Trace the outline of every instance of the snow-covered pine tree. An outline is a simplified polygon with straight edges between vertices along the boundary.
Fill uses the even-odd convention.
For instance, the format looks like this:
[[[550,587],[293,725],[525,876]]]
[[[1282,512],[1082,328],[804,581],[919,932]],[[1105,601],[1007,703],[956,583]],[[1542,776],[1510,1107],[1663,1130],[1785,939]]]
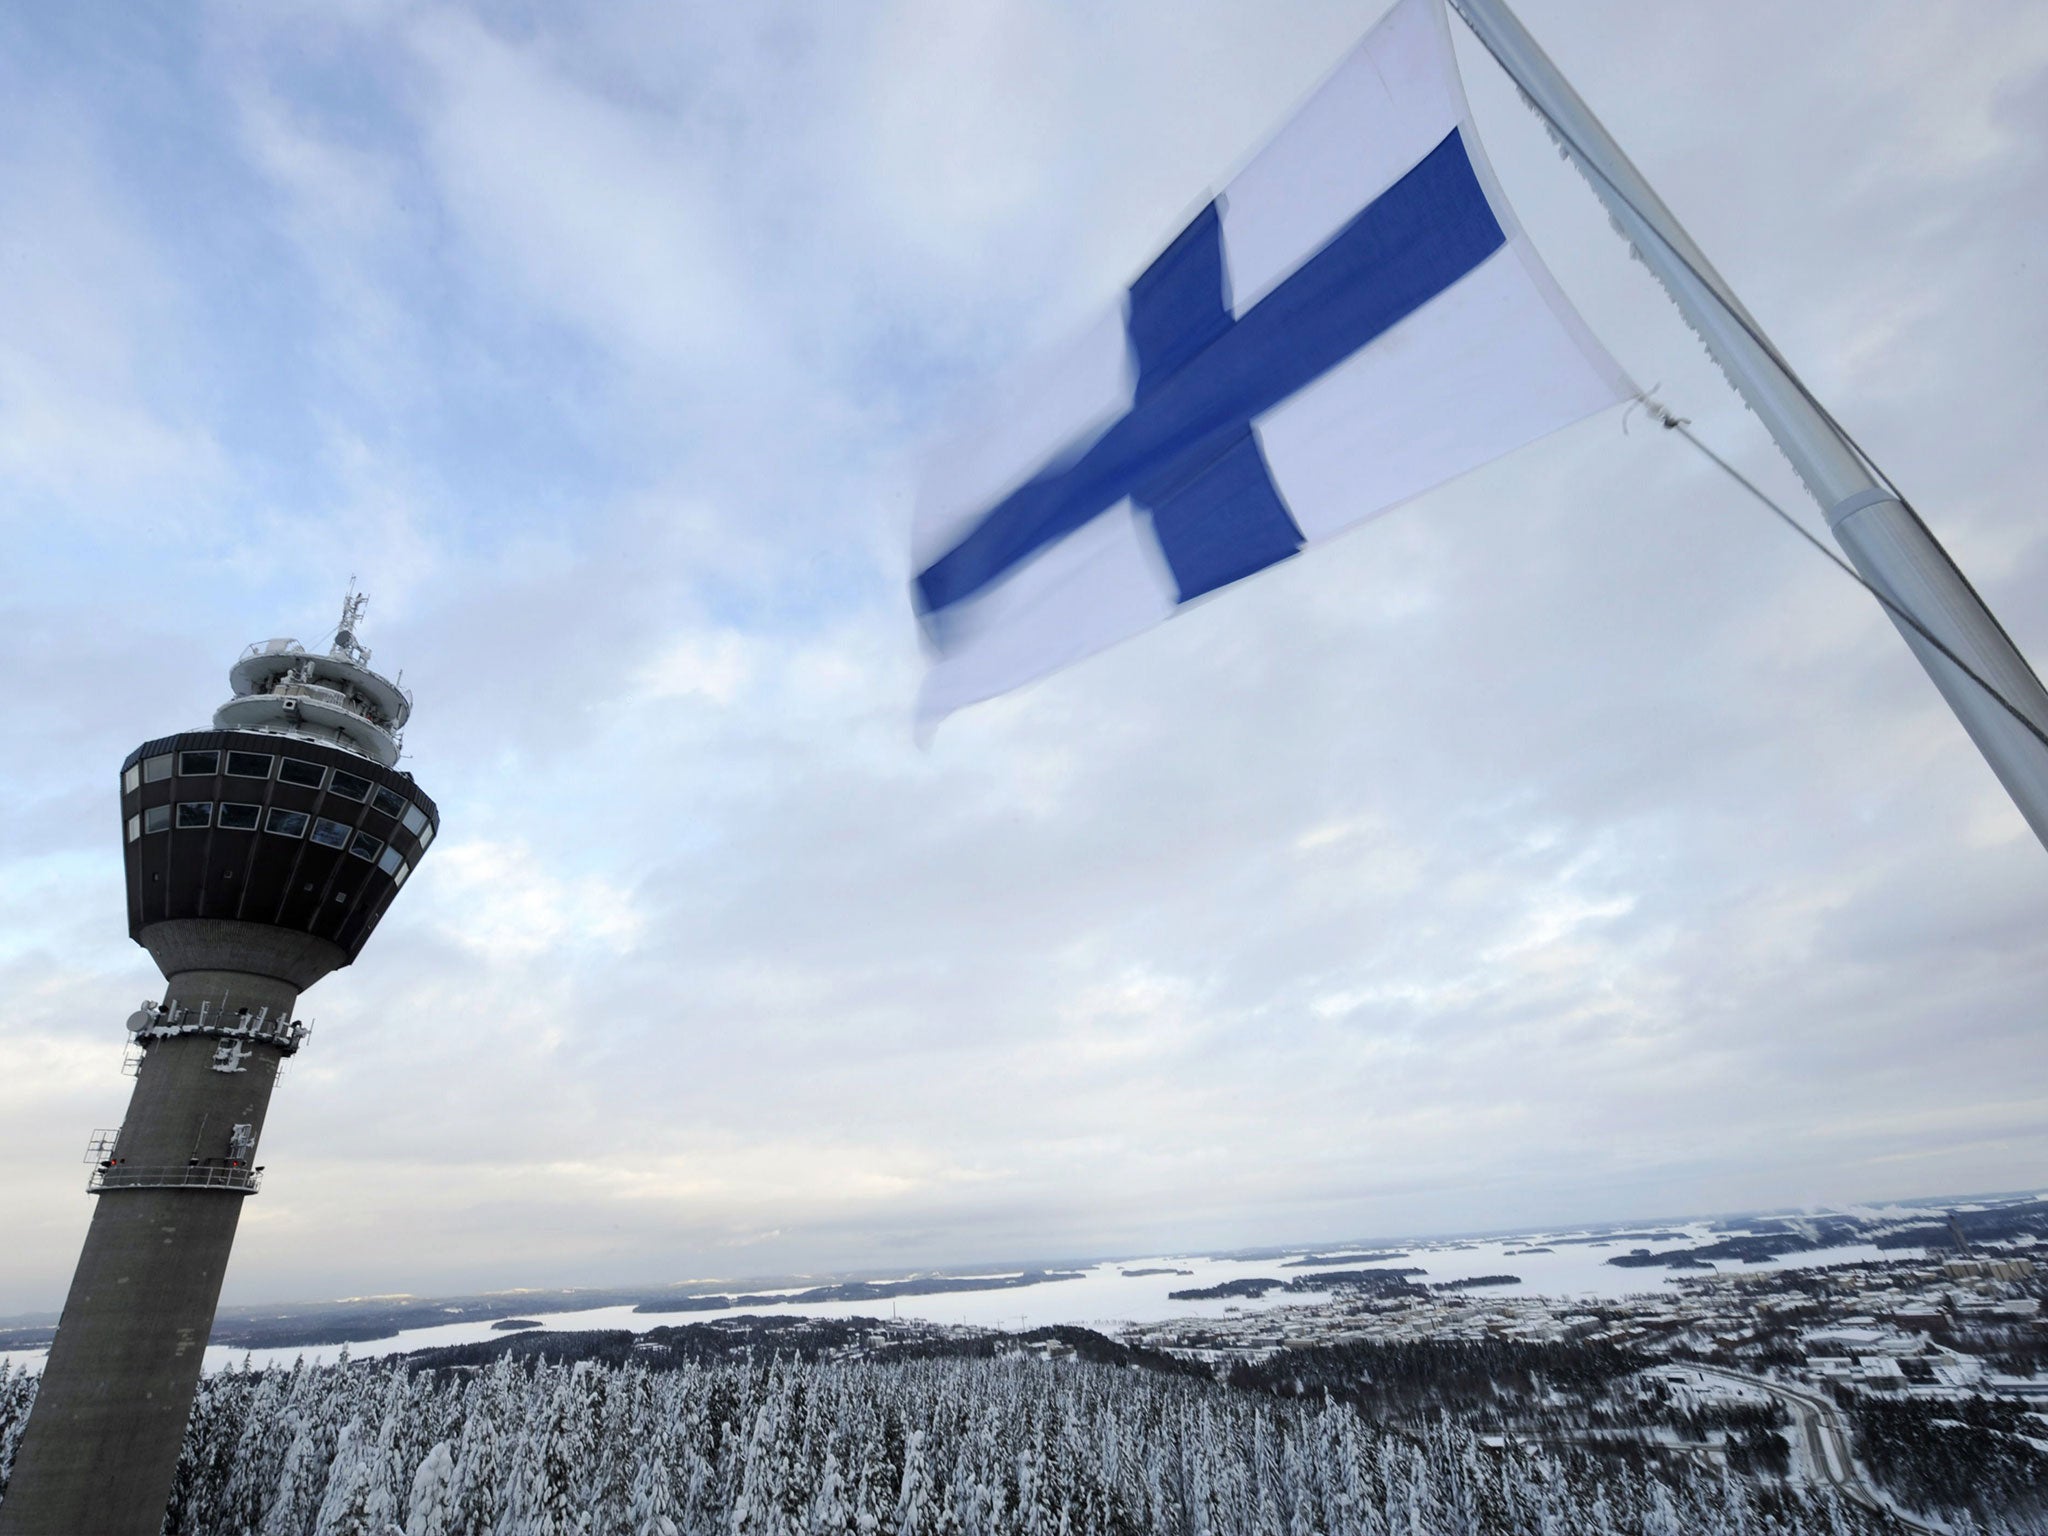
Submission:
[[[401,1520],[404,1508],[397,1485],[411,1468],[401,1466],[401,1445],[409,1438],[406,1427],[412,1406],[410,1395],[411,1374],[395,1361],[385,1376],[381,1393],[382,1408],[375,1437],[362,1442],[362,1474],[366,1528],[374,1536],[383,1536],[392,1531],[402,1531]]]
[[[657,1454],[639,1460],[630,1490],[627,1519],[629,1536],[678,1536],[672,1488],[664,1457]]]
[[[886,1403],[871,1402],[854,1418],[849,1469],[849,1485],[856,1530],[863,1536],[876,1536],[888,1521],[900,1483],[900,1462],[891,1458],[891,1430],[899,1431],[896,1455],[900,1456],[900,1426],[895,1422]]]
[[[502,1474],[497,1437],[491,1414],[484,1405],[491,1393],[480,1391],[472,1395],[472,1407],[464,1423],[457,1449],[448,1500],[452,1513],[450,1530],[460,1536],[491,1536],[500,1504]]]
[[[591,1403],[584,1432],[586,1448],[580,1453],[589,1458],[586,1480],[589,1492],[590,1536],[631,1536],[632,1491],[636,1470],[649,1451],[649,1443],[635,1438],[636,1394],[647,1373],[636,1363],[619,1369],[597,1371],[590,1385]]]
[[[770,1391],[755,1411],[751,1431],[745,1442],[744,1460],[732,1517],[732,1536],[789,1536],[789,1523],[785,1510],[788,1491],[788,1471],[783,1452],[782,1402],[778,1393]]]
[[[852,1526],[852,1512],[845,1499],[845,1485],[836,1455],[827,1450],[822,1469],[805,1516],[802,1536],[847,1536]]]
[[[330,1467],[312,1536],[383,1536],[371,1514],[372,1486],[376,1476],[372,1468],[376,1458],[374,1441],[367,1437],[361,1420],[353,1420],[342,1430]]]
[[[523,1423],[522,1415],[526,1397],[531,1385],[531,1373],[522,1370],[508,1353],[499,1356],[481,1376],[484,1403],[494,1425],[505,1439],[515,1438]]]
[[[496,1536],[533,1536],[534,1524],[532,1513],[546,1504],[541,1454],[536,1431],[529,1429],[511,1438],[498,1489],[499,1499],[495,1523]]]
[[[533,1396],[548,1395],[519,1442],[519,1450],[507,1482],[507,1503],[497,1536],[586,1536],[587,1511],[576,1507],[572,1444],[578,1386],[565,1372],[550,1372],[543,1366],[533,1374]]]
[[[0,1498],[4,1496],[20,1440],[40,1377],[23,1367],[18,1368],[11,1362],[0,1362]]]
[[[585,1530],[600,1536],[614,1536],[606,1527],[624,1516],[623,1506],[607,1507],[608,1457],[604,1438],[607,1385],[623,1372],[589,1361],[576,1363],[569,1370],[570,1389],[563,1435],[570,1504],[581,1513]]]
[[[445,1440],[432,1446],[420,1463],[412,1480],[404,1529],[407,1536],[455,1536],[456,1511],[453,1497],[456,1466],[452,1449]]]
[[[249,1536],[259,1527],[290,1442],[278,1433],[278,1421],[289,1379],[280,1373],[266,1370],[246,1402],[239,1434],[234,1437],[227,1476],[206,1521],[194,1529],[230,1536]]]
[[[947,1482],[950,1522],[959,1531],[981,1535],[993,1526],[986,1508],[993,1497],[982,1476],[982,1457],[978,1434],[962,1433],[957,1437],[952,1469]]]
[[[939,1524],[936,1493],[925,1450],[926,1435],[923,1429],[911,1429],[905,1436],[903,1471],[893,1515],[893,1536],[934,1536]]]
[[[278,1480],[260,1525],[260,1536],[309,1536],[323,1499],[329,1461],[319,1429],[310,1415],[300,1412],[287,1419],[284,1428],[291,1438],[280,1466]]]

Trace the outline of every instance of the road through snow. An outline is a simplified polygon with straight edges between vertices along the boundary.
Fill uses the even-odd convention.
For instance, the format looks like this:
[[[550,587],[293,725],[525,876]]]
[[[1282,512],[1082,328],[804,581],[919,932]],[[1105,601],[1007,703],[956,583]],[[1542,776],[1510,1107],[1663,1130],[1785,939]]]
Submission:
[[[1948,1527],[1931,1523],[1900,1508],[1872,1482],[1854,1460],[1852,1435],[1840,1408],[1826,1398],[1772,1379],[1717,1367],[1692,1365],[1700,1373],[1769,1393],[1786,1407],[1798,1427],[1804,1458],[1817,1476],[1835,1488],[1839,1494],[1870,1509],[1891,1515],[1910,1529],[1936,1536],[1946,1536]]]

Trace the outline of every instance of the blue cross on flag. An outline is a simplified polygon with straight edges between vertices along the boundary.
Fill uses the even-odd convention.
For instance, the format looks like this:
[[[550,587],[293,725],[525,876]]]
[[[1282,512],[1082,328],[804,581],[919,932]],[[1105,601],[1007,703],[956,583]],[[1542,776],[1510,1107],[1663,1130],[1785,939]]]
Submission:
[[[933,659],[917,708],[922,731],[961,706],[1002,693],[1152,626],[1188,603],[1636,391],[1582,323],[1513,219],[1472,129],[1440,0],[1400,0],[1302,109],[1131,285],[1120,306],[1065,353],[1023,370],[984,415],[935,456],[923,484],[914,533],[914,600]]]

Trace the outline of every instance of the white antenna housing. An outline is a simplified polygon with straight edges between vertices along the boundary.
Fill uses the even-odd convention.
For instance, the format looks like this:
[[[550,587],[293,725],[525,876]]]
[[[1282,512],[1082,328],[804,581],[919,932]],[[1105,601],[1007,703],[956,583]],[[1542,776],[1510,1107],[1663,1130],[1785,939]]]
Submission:
[[[388,768],[395,765],[401,753],[401,731],[413,707],[409,693],[369,668],[371,651],[360,643],[357,632],[369,596],[349,589],[331,648],[325,653],[309,652],[294,639],[280,638],[250,645],[229,672],[234,696],[214,713],[213,727],[299,737],[350,751]]]

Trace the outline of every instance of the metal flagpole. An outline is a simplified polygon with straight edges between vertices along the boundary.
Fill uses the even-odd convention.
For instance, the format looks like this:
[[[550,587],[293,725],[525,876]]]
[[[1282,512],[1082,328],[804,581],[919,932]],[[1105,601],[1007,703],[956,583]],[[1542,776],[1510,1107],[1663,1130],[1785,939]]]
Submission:
[[[1697,246],[1503,0],[1450,0],[1466,22],[1559,137],[1646,266],[1657,276],[1747,405],[1760,418],[1821,508],[1834,537],[1871,587],[1890,604],[1893,621],[2044,846],[2048,846],[2048,691],[1929,529],[1809,393]]]

